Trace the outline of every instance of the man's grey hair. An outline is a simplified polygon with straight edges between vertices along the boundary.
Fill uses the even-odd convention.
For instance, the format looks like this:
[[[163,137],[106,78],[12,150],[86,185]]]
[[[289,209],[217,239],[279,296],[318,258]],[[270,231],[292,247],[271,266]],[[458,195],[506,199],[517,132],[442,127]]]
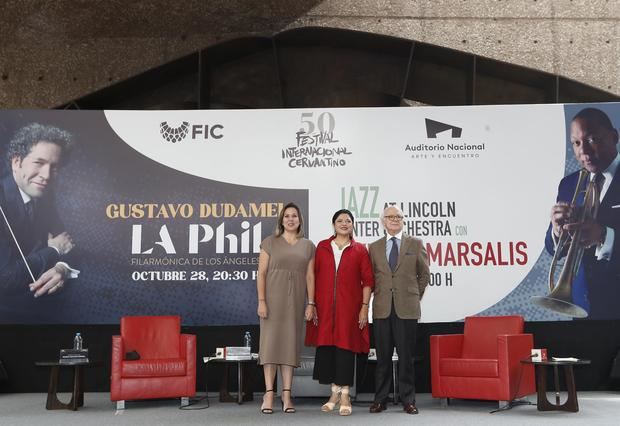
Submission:
[[[385,213],[389,208],[393,208],[396,209],[401,216],[405,216],[404,215],[401,209],[396,205],[390,205],[386,207],[381,214],[381,219],[382,221],[385,217]]]

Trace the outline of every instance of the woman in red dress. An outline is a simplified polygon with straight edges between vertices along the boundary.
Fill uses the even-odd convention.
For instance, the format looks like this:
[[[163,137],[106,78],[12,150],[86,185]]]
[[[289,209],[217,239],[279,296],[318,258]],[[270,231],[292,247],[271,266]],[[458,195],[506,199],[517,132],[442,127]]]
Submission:
[[[315,320],[307,323],[306,334],[306,346],[317,346],[313,378],[323,384],[331,384],[331,395],[328,402],[320,408],[325,412],[332,411],[340,401],[339,415],[351,415],[352,409],[348,388],[354,384],[355,353],[369,353],[368,305],[374,283],[374,279],[368,251],[364,245],[355,241],[352,236],[354,219],[352,213],[344,208],[333,215],[334,236],[318,244],[315,257],[315,300],[317,312]]]

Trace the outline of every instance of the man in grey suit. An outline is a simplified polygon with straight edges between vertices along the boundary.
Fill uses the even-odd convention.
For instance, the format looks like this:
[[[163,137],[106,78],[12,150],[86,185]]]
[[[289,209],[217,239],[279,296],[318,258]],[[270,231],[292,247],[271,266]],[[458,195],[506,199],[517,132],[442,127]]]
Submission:
[[[403,233],[403,213],[398,207],[390,206],[384,210],[382,218],[386,236],[370,244],[369,248],[375,279],[373,310],[373,327],[377,358],[375,385],[376,389],[374,401],[370,408],[371,413],[383,412],[387,407],[386,403],[391,383],[392,352],[395,346],[399,357],[398,366],[398,383],[404,411],[409,414],[418,414],[415,402],[414,367],[414,348],[416,337],[417,322],[421,315],[420,302],[430,278],[427,253],[421,240]]]

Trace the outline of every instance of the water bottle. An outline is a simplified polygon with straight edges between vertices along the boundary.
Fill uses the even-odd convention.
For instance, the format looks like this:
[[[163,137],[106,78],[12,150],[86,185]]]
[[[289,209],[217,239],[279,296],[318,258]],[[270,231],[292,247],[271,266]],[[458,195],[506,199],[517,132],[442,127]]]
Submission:
[[[252,344],[252,340],[251,333],[248,331],[246,331],[244,337],[244,346],[246,347],[250,347],[250,349]]]
[[[82,350],[83,348],[83,342],[82,338],[81,333],[77,332],[74,338],[74,342],[73,349],[76,350]]]

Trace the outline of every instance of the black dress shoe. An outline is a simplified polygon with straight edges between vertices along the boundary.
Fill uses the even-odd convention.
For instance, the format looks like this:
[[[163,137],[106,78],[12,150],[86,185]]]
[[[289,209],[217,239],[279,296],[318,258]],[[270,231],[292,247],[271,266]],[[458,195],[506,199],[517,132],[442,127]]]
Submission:
[[[403,410],[408,414],[418,414],[418,412],[419,412],[414,403],[408,403],[403,406]]]
[[[387,407],[385,403],[383,403],[373,402],[369,410],[370,413],[379,413],[387,409]]]

